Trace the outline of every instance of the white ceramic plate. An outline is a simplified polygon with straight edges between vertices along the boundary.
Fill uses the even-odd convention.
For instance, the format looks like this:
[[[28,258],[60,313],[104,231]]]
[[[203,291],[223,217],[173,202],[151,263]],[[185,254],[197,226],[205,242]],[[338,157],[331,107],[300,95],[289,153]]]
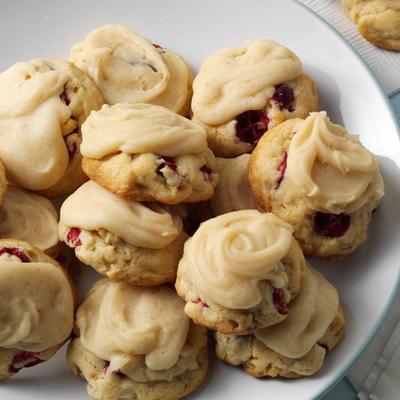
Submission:
[[[88,31],[107,23],[126,24],[154,42],[179,52],[197,69],[206,56],[221,48],[244,44],[246,40],[258,38],[273,38],[293,49],[304,62],[305,69],[317,82],[321,99],[321,108],[327,110],[333,121],[344,124],[351,132],[359,134],[363,143],[379,157],[385,180],[387,193],[379,210],[375,213],[368,242],[344,261],[337,263],[312,262],[338,287],[348,320],[346,336],[338,348],[329,356],[321,372],[315,377],[294,381],[253,379],[240,370],[216,361],[212,364],[205,385],[189,398],[199,400],[207,399],[232,400],[255,399],[310,400],[322,395],[342,376],[365,347],[381,322],[395,291],[399,279],[400,227],[397,208],[400,203],[400,146],[394,118],[384,94],[367,68],[341,37],[320,19],[293,0],[220,0],[216,1],[196,0],[135,0],[88,0],[82,1],[40,0],[0,0],[0,70],[18,61],[49,56],[68,58],[70,46],[85,36]],[[70,374],[62,351],[50,361],[34,368],[25,370],[0,386],[0,398],[7,400],[26,400],[34,398],[42,400],[82,400],[88,398],[83,383]]]

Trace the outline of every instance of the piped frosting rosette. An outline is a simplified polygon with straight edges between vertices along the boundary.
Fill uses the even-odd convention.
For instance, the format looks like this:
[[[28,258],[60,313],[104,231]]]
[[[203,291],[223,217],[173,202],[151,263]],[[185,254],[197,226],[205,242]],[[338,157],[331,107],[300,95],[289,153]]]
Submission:
[[[127,103],[150,103],[164,106],[178,113],[184,114],[187,112],[191,94],[192,75],[189,67],[182,57],[171,51],[151,43],[130,29],[120,25],[106,25],[88,34],[84,41],[77,44],[71,49],[71,61],[87,73],[94,81],[99,88],[108,104]]]
[[[363,147],[356,136],[348,134],[344,127],[332,123],[327,116],[326,112],[311,113],[309,117],[301,123],[301,127],[297,130],[290,143],[288,150],[287,166],[285,176],[292,185],[305,196],[310,208],[321,211],[335,213],[345,212],[350,213],[357,211],[369,202],[376,204],[381,198],[384,192],[383,181],[377,161],[373,154]]]

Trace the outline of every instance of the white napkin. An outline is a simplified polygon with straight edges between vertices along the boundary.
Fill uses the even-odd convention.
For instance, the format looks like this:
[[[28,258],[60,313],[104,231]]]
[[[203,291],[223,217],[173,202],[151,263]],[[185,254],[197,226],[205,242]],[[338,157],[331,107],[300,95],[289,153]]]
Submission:
[[[348,377],[357,390],[359,398],[363,400],[400,400],[400,296],[398,295],[384,323],[370,345],[350,371]],[[345,37],[365,60],[382,84],[386,92],[390,96],[400,90],[400,53],[383,50],[372,45],[361,36],[353,23],[345,16],[338,0],[299,0],[320,15]]]
[[[320,15],[345,37],[367,63],[382,84],[387,94],[390,96],[400,90],[400,52],[389,51],[378,48],[370,43],[360,35],[355,25],[345,16],[339,0],[299,0]]]

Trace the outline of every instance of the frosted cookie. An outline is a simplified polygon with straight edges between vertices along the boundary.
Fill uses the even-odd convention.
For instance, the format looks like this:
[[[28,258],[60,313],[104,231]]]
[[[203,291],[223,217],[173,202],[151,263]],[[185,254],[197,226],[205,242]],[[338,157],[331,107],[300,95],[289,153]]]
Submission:
[[[107,104],[128,103],[149,103],[166,107],[179,114],[186,115],[189,109],[192,92],[192,76],[191,69],[183,58],[175,52],[151,43],[130,29],[120,25],[106,25],[89,33],[83,42],[76,44],[71,51],[71,61],[90,76],[99,88]]]
[[[68,361],[73,371],[86,381],[89,395],[94,399],[105,400],[109,399],[166,400],[180,399],[195,390],[203,380],[208,366],[207,341],[207,333],[205,329],[192,323],[183,311],[184,305],[173,290],[165,287],[149,288],[142,288],[101,279],[91,290],[78,310],[76,317],[76,336],[68,347]]]
[[[113,280],[125,281],[140,285],[156,285],[166,282],[171,282],[175,280],[177,265],[182,255],[184,242],[187,236],[182,229],[182,221],[178,214],[167,207],[153,203],[143,204],[133,201],[125,200],[101,187],[93,181],[88,181],[64,201],[60,211],[59,236],[67,245],[75,249],[75,253],[79,260],[92,267],[99,273]]]
[[[309,112],[318,110],[318,96],[314,81],[304,74],[301,62],[293,52],[278,43],[268,40],[251,41],[245,48],[232,48],[219,51],[207,58],[202,65],[193,83],[193,97],[192,102],[193,120],[201,124],[206,128],[209,146],[218,157],[232,157],[251,152],[262,135],[269,129],[287,119],[296,117],[305,118]]]
[[[0,157],[4,164],[10,181],[24,188],[39,191],[47,197],[55,197],[72,192],[87,179],[81,169],[81,158],[79,150],[81,139],[80,126],[92,110],[98,109],[103,103],[102,97],[93,82],[82,72],[72,64],[62,60],[45,59],[18,63],[0,74],[0,135],[3,144],[0,149]]]
[[[217,170],[219,177],[219,182],[213,197],[210,201],[211,208],[215,216],[225,213],[247,209],[257,209],[258,206],[252,194],[248,178],[248,163],[250,159],[250,154],[244,154],[235,158],[228,159],[222,158],[217,158]]]
[[[56,352],[69,337],[73,327],[74,311],[74,293],[70,280],[67,275],[57,262],[26,242],[8,239],[0,239],[0,379],[8,378],[23,368],[30,367],[47,360]]]
[[[339,303],[337,291],[322,275],[312,269],[306,268],[301,289],[298,295],[290,305],[288,317],[281,323],[246,336],[216,334],[217,344],[216,348],[217,356],[228,363],[235,365],[242,365],[246,372],[256,377],[273,377],[296,378],[313,375],[319,371],[323,364],[326,354],[330,351],[339,343],[343,336],[345,327],[345,318]]]
[[[113,106],[105,106],[99,111],[92,113],[82,127],[83,139],[81,150],[83,157],[83,169],[90,178],[120,196],[139,201],[157,201],[168,204],[177,204],[183,202],[197,202],[209,199],[213,194],[218,181],[215,158],[208,146],[204,129],[191,121],[163,107],[145,104],[120,104]]]
[[[368,227],[372,212],[378,205],[384,193],[384,185],[377,161],[372,153],[361,144],[357,136],[351,135],[342,126],[331,123],[325,112],[313,113],[305,120],[294,119],[277,126],[261,139],[251,157],[249,168],[249,177],[252,189],[258,203],[266,210],[271,211],[293,226],[294,234],[305,254],[325,258],[335,258],[342,257],[353,251],[366,240]]]
[[[178,295],[186,301],[185,313],[197,323],[224,333],[245,334],[277,323],[285,319],[288,313],[288,305],[298,293],[301,282],[302,271],[305,261],[300,248],[292,235],[292,227],[271,213],[261,213],[256,210],[243,210],[222,215],[202,223],[197,231],[185,244],[183,257],[178,266],[176,288]]]
[[[356,25],[361,34],[369,41],[375,45],[389,50],[400,51],[400,0],[341,0],[341,4],[347,15]]]
[[[22,240],[28,242],[49,255],[56,256],[60,249],[58,235],[58,217],[56,209],[50,201],[42,196],[25,191],[15,186],[10,185],[5,195],[0,208],[0,240],[5,238]]]

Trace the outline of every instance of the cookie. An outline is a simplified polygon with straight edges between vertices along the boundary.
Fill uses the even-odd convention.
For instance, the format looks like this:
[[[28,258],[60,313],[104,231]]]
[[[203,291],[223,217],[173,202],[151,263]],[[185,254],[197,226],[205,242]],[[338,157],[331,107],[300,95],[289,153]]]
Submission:
[[[207,58],[202,65],[193,83],[193,97],[192,102],[193,120],[203,125],[207,132],[209,146],[218,157],[232,157],[251,152],[262,135],[269,129],[285,120],[296,117],[305,118],[309,112],[318,110],[318,96],[315,83],[311,78],[304,74],[301,62],[293,52],[276,42],[268,40],[256,40],[251,42],[244,48],[232,48],[219,51]]]
[[[395,51],[400,51],[400,4],[398,0],[341,0],[341,4],[346,14],[356,25],[363,37],[375,45],[382,48]]]
[[[165,287],[149,288],[137,287],[123,283],[112,282],[104,279],[98,282],[91,290],[78,310],[76,318],[76,336],[69,345],[67,358],[72,370],[86,381],[89,395],[95,399],[102,399],[173,400],[182,398],[192,392],[201,384],[207,371],[208,364],[207,341],[207,333],[205,329],[190,322],[183,310],[184,304],[172,290]]]
[[[23,241],[8,239],[0,239],[0,313],[2,317],[0,321],[0,379],[6,379],[17,373],[22,368],[31,367],[48,359],[56,352],[69,337],[73,327],[75,298],[71,281],[59,264],[38,249]]]
[[[0,159],[0,205],[1,205],[5,194],[7,190],[7,185],[6,172],[3,164]]]
[[[274,213],[293,226],[295,236],[306,255],[333,259],[342,257],[352,252],[366,240],[368,227],[373,210],[377,208],[384,193],[384,186],[378,163],[373,154],[362,145],[357,136],[351,135],[342,126],[331,123],[325,112],[312,113],[305,120],[293,119],[280,124],[263,137],[252,154],[249,166],[249,178],[253,193],[258,203],[265,209]]]
[[[257,209],[258,206],[252,194],[248,178],[248,163],[250,159],[250,154],[244,154],[234,158],[217,158],[217,170],[219,177],[219,182],[213,197],[210,201],[211,208],[215,216],[234,211],[249,209]]]
[[[28,192],[10,184],[0,207],[0,240],[5,238],[22,240],[28,242],[39,249],[51,256],[56,256],[59,248],[58,229],[58,217],[56,209],[50,201],[42,196]]]
[[[239,336],[216,333],[216,351],[219,358],[233,365],[242,365],[245,371],[255,377],[273,377],[296,378],[313,375],[319,371],[323,364],[326,355],[339,343],[343,336],[345,327],[345,320],[343,311],[339,304],[338,297],[336,290],[322,275],[311,269],[306,268],[300,293],[289,306],[289,315],[283,322],[250,335]]]
[[[176,288],[178,295],[186,301],[185,312],[195,323],[203,325],[223,333],[245,334],[278,323],[287,317],[288,310],[287,306],[296,296],[300,288],[302,272],[305,261],[300,248],[292,235],[292,227],[271,213],[262,213],[256,210],[242,210],[221,215],[202,223],[193,236],[185,244],[183,257],[178,266]]]
[[[209,199],[213,194],[218,181],[215,158],[208,146],[204,129],[187,119],[163,107],[145,104],[118,104],[114,106],[105,106],[99,111],[91,113],[82,128],[83,139],[81,150],[83,157],[83,170],[91,179],[120,196],[138,201],[157,201],[167,204],[177,204],[183,202],[197,202]]]
[[[189,109],[192,92],[192,73],[190,67],[180,55],[172,51],[150,42],[128,28],[120,25],[106,25],[89,33],[83,42],[76,44],[71,51],[71,62],[90,75],[100,90],[107,104],[113,105],[119,103],[148,103],[163,106],[179,114],[186,115]]]
[[[56,197],[70,193],[82,184],[87,178],[81,170],[81,156],[79,150],[81,139],[80,126],[92,110],[98,109],[103,103],[102,97],[91,79],[72,64],[62,60],[44,59],[18,63],[0,74],[0,134],[3,144],[0,150],[0,157],[4,164],[9,180],[21,187],[39,192],[47,197]]]
[[[171,209],[154,203],[144,204],[133,201],[125,200],[110,192],[94,182],[88,181],[64,201],[60,211],[59,236],[67,245],[75,249],[75,253],[79,260],[92,267],[99,273],[113,280],[124,281],[140,285],[158,285],[165,282],[171,282],[175,280],[177,266],[183,251],[183,245],[187,236],[182,229],[182,221],[178,214]]]

